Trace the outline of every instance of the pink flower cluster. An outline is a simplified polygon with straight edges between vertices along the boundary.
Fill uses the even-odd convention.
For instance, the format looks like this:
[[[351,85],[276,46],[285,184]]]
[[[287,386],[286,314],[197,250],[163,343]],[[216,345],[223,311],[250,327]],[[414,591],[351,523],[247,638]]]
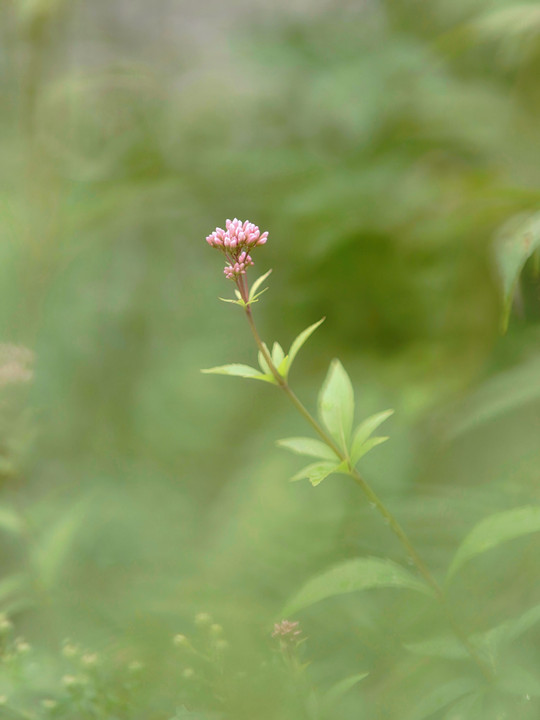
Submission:
[[[238,257],[237,261],[232,265],[225,265],[224,272],[225,276],[229,279],[233,279],[238,276],[246,273],[246,267],[254,264],[250,255],[249,256],[244,250]]]
[[[226,219],[226,231],[219,227],[206,238],[209,245],[222,251],[228,262],[224,269],[225,276],[229,279],[235,280],[246,273],[246,268],[254,264],[248,251],[259,245],[266,244],[268,232],[261,233],[259,227],[248,221],[243,222],[235,218],[234,220]]]
[[[272,637],[278,638],[283,642],[287,642],[293,644],[297,643],[301,634],[301,630],[299,628],[299,621],[293,621],[283,620],[279,623],[275,623]]]

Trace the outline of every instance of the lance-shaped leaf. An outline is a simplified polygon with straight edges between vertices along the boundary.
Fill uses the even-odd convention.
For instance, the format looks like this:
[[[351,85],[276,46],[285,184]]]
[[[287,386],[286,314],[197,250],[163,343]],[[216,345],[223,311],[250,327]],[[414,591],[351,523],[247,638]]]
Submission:
[[[323,318],[307,328],[298,335],[291,345],[288,355],[288,358],[286,370],[287,375],[297,354],[303,345],[315,330],[324,322],[325,318]]]
[[[471,644],[477,648],[478,652],[495,661],[506,646],[523,635],[535,625],[540,623],[540,605],[536,605],[517,617],[510,619],[487,631],[471,635],[468,639]],[[451,659],[462,659],[468,656],[467,651],[461,642],[453,635],[440,635],[418,642],[405,644],[406,649],[415,654],[424,656]]]
[[[476,525],[463,541],[458,549],[449,569],[447,579],[451,579],[456,572],[469,560],[501,544],[528,534],[540,531],[540,507],[534,506],[529,506],[498,513],[486,518]]]
[[[308,478],[312,485],[316,486],[333,473],[347,473],[347,468],[346,463],[337,463],[335,460],[330,462],[319,462],[311,464],[305,467],[291,478],[291,481],[297,481]]]
[[[503,295],[503,307],[502,330],[506,330],[513,299],[520,274],[526,262],[533,253],[540,248],[540,213],[521,214],[513,218],[504,225],[498,234],[495,241],[495,254],[501,282]]]
[[[293,438],[282,439],[277,441],[278,446],[283,447],[299,454],[331,461],[338,462],[339,460],[333,451],[324,443],[316,439],[305,437],[291,437]]]
[[[275,367],[278,369],[285,357],[284,352],[280,344],[276,341],[273,345],[272,352],[272,361]]]
[[[241,307],[245,307],[245,302],[241,299],[236,300],[232,299],[225,298],[219,297],[219,301],[220,300],[227,303],[237,304],[241,306]]]
[[[421,641],[412,643],[408,643],[404,645],[407,650],[416,655],[449,659],[460,659],[468,657],[468,652],[461,642],[453,635],[440,635]]]
[[[405,720],[425,720],[446,707],[451,703],[468,694],[473,692],[479,688],[479,683],[473,678],[457,678],[441,685],[428,692],[412,710],[405,714]]]
[[[351,461],[354,466],[364,455],[365,455],[371,450],[375,447],[385,442],[389,439],[387,436],[376,436],[369,439],[354,452],[351,452]]]
[[[263,373],[267,375],[271,375],[271,371],[263,353],[260,350],[258,353],[258,359],[259,365]],[[263,344],[264,346],[268,353],[268,349],[264,343]]]
[[[337,682],[329,689],[325,695],[325,703],[329,706],[334,704],[344,695],[361,681],[367,677],[370,673],[365,672],[357,674],[345,678]]]
[[[259,292],[257,292],[262,283],[266,280],[267,277],[271,274],[272,270],[270,270],[255,280],[252,285],[250,289],[249,296],[249,302],[255,302],[260,295],[265,292],[267,288]]]
[[[260,380],[265,382],[274,383],[277,383],[272,375],[264,374],[249,366],[241,364],[231,364],[202,370],[201,371],[202,373],[209,374],[218,374],[242,377],[250,379]]]
[[[525,698],[530,700],[531,696],[536,698],[540,697],[540,679],[529,671],[530,669],[514,662],[506,662],[501,673],[501,685],[505,692]]]
[[[382,423],[392,415],[394,411],[390,409],[373,415],[362,422],[357,428],[354,434],[351,446],[351,460],[353,465],[370,450],[377,445],[387,440],[387,437],[379,437],[371,438],[372,434]]]
[[[283,612],[285,616],[293,614],[322,600],[347,593],[377,588],[396,588],[412,590],[433,596],[433,592],[425,583],[403,567],[391,561],[372,557],[349,560],[341,563],[309,580],[289,602]]]
[[[339,360],[335,359],[331,364],[330,368],[321,390],[318,403],[319,417],[329,432],[346,453],[348,449],[354,414],[354,393],[350,379]]]
[[[540,605],[536,605],[517,617],[512,618],[484,633],[477,636],[478,640],[490,653],[495,660],[503,647],[524,635],[527,631],[540,622]]]
[[[487,716],[483,713],[486,688],[480,688],[480,689],[464,696],[459,700],[452,704],[448,712],[444,717],[444,720],[492,720],[493,714]]]

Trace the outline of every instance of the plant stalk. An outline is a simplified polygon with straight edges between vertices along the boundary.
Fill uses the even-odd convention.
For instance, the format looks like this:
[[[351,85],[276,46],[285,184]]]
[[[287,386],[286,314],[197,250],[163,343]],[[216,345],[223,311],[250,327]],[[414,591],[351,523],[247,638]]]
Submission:
[[[245,308],[247,320],[256,343],[278,385],[287,395],[295,407],[328,447],[330,447],[339,459],[347,464],[349,473],[353,480],[362,490],[370,503],[379,513],[398,539],[420,574],[433,591],[456,637],[479,668],[486,680],[490,682],[494,679],[493,670],[477,651],[453,617],[444,591],[423,560],[397,519],[391,512],[369,484],[352,464],[347,456],[336,444],[307,409],[291,388],[285,378],[279,373],[272,360],[271,356],[259,335],[252,314],[251,305],[247,304]]]

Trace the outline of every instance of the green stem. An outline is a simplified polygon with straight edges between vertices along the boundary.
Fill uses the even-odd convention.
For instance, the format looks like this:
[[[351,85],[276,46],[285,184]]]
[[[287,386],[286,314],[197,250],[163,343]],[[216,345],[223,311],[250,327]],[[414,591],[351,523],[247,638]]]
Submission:
[[[487,680],[491,682],[494,676],[492,669],[482,658],[454,619],[449,607],[445,593],[417,551],[397,519],[386,506],[366,480],[351,463],[349,458],[336,444],[307,409],[291,388],[286,380],[278,371],[274,364],[265,344],[261,340],[255,325],[250,304],[245,309],[247,320],[256,343],[278,385],[287,395],[296,408],[328,447],[329,446],[339,459],[347,464],[349,474],[355,482],[362,490],[371,504],[379,513],[398,539],[411,559],[420,574],[433,591],[454,633]]]

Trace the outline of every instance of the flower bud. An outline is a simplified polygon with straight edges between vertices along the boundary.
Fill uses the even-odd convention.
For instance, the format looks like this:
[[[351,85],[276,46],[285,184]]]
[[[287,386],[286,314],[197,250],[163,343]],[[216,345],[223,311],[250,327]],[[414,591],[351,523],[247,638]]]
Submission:
[[[178,634],[174,636],[173,641],[174,645],[178,647],[185,647],[189,645],[189,642],[186,636],[182,634]]]
[[[212,622],[212,618],[210,614],[204,612],[200,612],[195,617],[195,624],[199,627],[209,626]]]

